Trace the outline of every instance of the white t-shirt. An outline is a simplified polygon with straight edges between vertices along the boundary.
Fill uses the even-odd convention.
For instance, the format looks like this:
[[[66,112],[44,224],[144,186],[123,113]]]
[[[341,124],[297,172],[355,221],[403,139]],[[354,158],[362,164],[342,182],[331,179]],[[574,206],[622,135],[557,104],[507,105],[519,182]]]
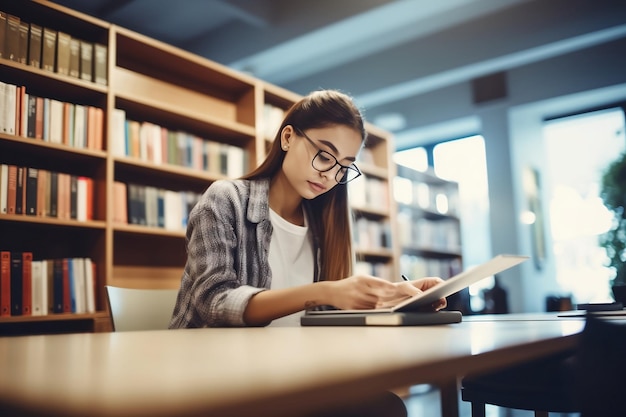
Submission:
[[[286,221],[270,208],[270,218],[273,228],[269,251],[269,262],[272,273],[271,289],[281,289],[313,283],[314,267],[314,260],[313,251],[309,236],[309,229],[305,219],[305,226],[299,226]],[[299,312],[273,321],[270,326],[300,326],[300,317],[303,312]]]

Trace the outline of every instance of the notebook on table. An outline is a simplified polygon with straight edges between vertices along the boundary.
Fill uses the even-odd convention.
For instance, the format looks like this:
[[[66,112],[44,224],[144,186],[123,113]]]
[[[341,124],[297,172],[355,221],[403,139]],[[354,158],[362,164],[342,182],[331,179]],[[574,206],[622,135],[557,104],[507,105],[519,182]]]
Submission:
[[[301,326],[395,326],[459,323],[463,318],[459,311],[423,312],[427,308],[440,299],[447,297],[481,280],[517,265],[527,260],[529,256],[501,254],[482,264],[464,271],[421,293],[404,300],[392,307],[363,310],[317,310],[309,311],[301,317]]]

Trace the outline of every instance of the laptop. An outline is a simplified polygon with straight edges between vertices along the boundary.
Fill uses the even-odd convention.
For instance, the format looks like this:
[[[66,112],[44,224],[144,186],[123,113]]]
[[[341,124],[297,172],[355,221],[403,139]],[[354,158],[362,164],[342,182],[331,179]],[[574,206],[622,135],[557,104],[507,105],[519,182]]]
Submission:
[[[408,298],[389,308],[350,310],[309,310],[301,318],[301,326],[396,326],[459,323],[462,319],[462,313],[455,311],[423,312],[431,305],[438,300],[449,296],[481,280],[517,265],[527,260],[529,256],[501,254],[482,264],[464,271],[421,293]]]

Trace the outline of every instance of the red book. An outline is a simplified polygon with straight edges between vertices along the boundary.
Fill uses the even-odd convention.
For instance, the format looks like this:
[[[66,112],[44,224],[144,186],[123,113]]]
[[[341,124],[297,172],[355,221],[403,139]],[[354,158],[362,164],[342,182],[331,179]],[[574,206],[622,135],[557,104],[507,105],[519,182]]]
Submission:
[[[0,316],[11,316],[11,256],[9,251],[1,251],[0,254]]]
[[[16,165],[8,165],[8,175],[7,182],[8,180],[7,197],[7,214],[16,214],[17,188],[17,179],[18,171]]]
[[[22,315],[32,315],[32,252],[22,252],[22,257]]]
[[[16,101],[15,124],[15,134],[19,136],[26,136],[22,131],[22,122],[21,120],[23,113],[22,107],[25,105],[25,95],[26,93],[25,86],[17,86],[16,91]]]

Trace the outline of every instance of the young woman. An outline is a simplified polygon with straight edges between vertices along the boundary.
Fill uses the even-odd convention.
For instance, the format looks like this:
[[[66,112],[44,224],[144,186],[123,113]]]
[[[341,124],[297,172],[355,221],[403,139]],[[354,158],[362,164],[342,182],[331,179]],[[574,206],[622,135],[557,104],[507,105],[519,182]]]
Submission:
[[[439,278],[425,278],[411,282],[394,283],[368,275],[352,275],[353,253],[347,190],[346,183],[357,178],[361,174],[354,162],[365,141],[366,134],[361,113],[348,96],[338,91],[324,90],[312,93],[297,103],[288,111],[278,132],[266,160],[255,170],[242,179],[217,181],[210,186],[190,213],[187,231],[187,260],[176,305],[170,327],[259,326],[282,324],[299,325],[299,314],[306,309],[322,306],[332,306],[343,309],[365,309],[384,305],[426,289],[439,282]],[[445,307],[445,299],[432,308],[439,309]]]
[[[353,258],[347,183],[361,175],[354,162],[365,141],[366,134],[362,115],[349,96],[337,91],[325,90],[312,93],[298,102],[287,112],[265,161],[255,170],[242,179],[215,181],[190,213],[187,231],[187,260],[176,305],[170,327],[257,326],[284,324],[298,325],[301,311],[323,305],[344,309],[367,309],[387,304],[426,289],[439,282],[439,278],[426,278],[408,283],[404,282],[394,283],[368,275],[352,275]],[[434,309],[444,308],[446,300],[442,300]]]
[[[187,229],[187,260],[170,328],[228,326],[299,325],[300,314],[306,309],[327,306],[344,309],[363,309],[384,306],[440,283],[440,278],[425,278],[411,282],[394,283],[368,275],[352,275],[353,253],[347,190],[346,184],[362,174],[354,163],[366,137],[362,115],[349,97],[337,91],[324,90],[312,93],[298,102],[288,111],[278,132],[266,160],[254,171],[241,179],[216,181],[210,186],[190,213]],[[407,416],[402,399],[391,393],[383,393],[346,408],[329,412],[325,416]],[[445,308],[446,302],[443,298],[433,309]]]

